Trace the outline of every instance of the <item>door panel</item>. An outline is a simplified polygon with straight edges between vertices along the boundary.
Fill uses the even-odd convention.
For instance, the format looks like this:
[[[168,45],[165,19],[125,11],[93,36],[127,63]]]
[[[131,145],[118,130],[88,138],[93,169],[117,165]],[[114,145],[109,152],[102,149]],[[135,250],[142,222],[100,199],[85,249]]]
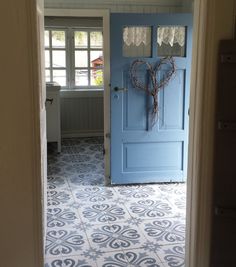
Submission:
[[[181,162],[182,156],[182,142],[159,142],[151,143],[146,142],[144,143],[125,143],[123,146],[124,153],[123,170],[125,172],[134,171],[132,172],[141,171],[154,171],[154,170],[158,171],[177,170],[181,170],[182,166]],[[157,150],[158,152],[164,156],[157,159],[152,156]],[[165,156],[166,154],[171,155],[166,157]]]
[[[140,14],[111,14],[111,61],[111,180],[113,184],[139,183],[156,182],[184,181],[186,179],[188,136],[189,81],[190,74],[191,46],[192,16],[188,14],[175,15],[159,14],[152,14],[148,15]],[[150,118],[154,99],[143,90],[135,88],[131,80],[130,68],[133,61],[139,59],[148,62],[154,66],[164,57],[157,57],[158,52],[157,37],[157,28],[162,25],[175,25],[184,26],[186,30],[185,47],[186,51],[181,50],[181,54],[186,55],[183,57],[174,57],[176,67],[176,71],[169,83],[162,88],[158,94],[158,114],[156,122],[153,126]],[[133,39],[137,41],[136,36],[139,31],[133,26],[148,26],[151,31],[151,56],[146,58],[134,56],[140,53],[146,55],[149,48],[143,46],[149,45],[149,37],[142,42],[142,35],[138,40],[138,47],[140,43],[140,49],[134,47],[134,44],[126,43],[127,34],[131,34]],[[150,76],[147,68],[144,63],[135,74],[140,83],[151,88]],[[156,75],[158,81],[162,80],[171,67],[167,65],[163,65],[161,69]],[[162,50],[161,53],[172,50],[171,46],[166,45],[167,49]],[[127,33],[127,27],[134,30]],[[179,49],[175,43],[174,49]],[[117,86],[119,90],[113,90]]]
[[[183,70],[177,70],[175,75],[176,77],[175,79],[170,81],[168,85],[161,90],[159,94],[159,110],[160,108],[159,117],[159,130],[184,130],[184,105],[185,85],[184,87],[185,71]]]

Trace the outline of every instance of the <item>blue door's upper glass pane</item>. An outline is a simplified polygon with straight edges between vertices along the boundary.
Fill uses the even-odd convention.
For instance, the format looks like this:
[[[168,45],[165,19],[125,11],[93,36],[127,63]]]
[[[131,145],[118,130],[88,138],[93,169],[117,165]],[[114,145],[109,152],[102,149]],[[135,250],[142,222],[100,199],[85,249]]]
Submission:
[[[185,57],[186,45],[186,27],[182,26],[159,26],[157,29],[157,55],[160,56],[168,56]]]
[[[126,57],[151,57],[151,47],[152,49],[151,42],[151,27],[141,26],[142,27],[131,26],[127,26],[123,28],[123,56]]]

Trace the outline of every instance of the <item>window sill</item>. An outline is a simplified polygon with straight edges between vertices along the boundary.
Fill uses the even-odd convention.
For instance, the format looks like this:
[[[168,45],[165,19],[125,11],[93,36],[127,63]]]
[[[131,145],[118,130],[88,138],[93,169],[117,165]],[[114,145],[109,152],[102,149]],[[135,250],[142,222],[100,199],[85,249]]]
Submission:
[[[104,90],[102,89],[73,89],[75,90],[67,89],[61,89],[60,92],[60,97],[63,98],[68,98],[85,97],[103,97],[103,94]]]

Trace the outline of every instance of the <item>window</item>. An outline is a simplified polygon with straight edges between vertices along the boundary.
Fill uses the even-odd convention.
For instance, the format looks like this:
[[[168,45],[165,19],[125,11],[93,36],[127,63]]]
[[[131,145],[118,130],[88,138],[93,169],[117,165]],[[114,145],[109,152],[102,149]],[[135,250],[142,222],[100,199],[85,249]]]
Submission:
[[[50,82],[55,81],[59,83],[62,87],[70,89],[82,89],[103,88],[103,41],[102,30],[95,28],[75,28],[69,27],[65,29],[51,27],[45,29],[45,71],[46,81]]]
[[[151,57],[152,48],[151,45],[151,39],[152,31],[151,27],[143,26],[125,26],[123,29],[123,56],[126,57]]]
[[[170,56],[181,57],[185,57],[186,49],[186,43],[185,45],[186,39],[186,27],[184,26],[179,26],[173,25],[171,26],[159,26],[157,29],[157,55],[160,56]]]
[[[65,86],[67,85],[66,64],[66,31],[64,30],[45,30],[45,63],[46,81],[54,81],[58,82],[61,86]]]

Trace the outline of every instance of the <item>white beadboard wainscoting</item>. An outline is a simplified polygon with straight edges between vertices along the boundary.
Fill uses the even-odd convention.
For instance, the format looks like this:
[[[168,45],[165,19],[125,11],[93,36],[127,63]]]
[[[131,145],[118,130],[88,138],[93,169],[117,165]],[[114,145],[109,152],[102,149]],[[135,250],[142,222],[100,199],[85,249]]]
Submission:
[[[96,96],[69,97],[65,96],[61,96],[61,123],[62,137],[72,137],[95,136],[102,136],[104,131],[103,105],[103,95],[94,95]]]
[[[193,0],[133,0],[89,0],[91,1],[85,0],[45,0],[45,8],[62,8],[64,9],[69,8],[88,9],[108,9],[112,12],[116,12],[139,13],[183,13],[192,12],[192,6]]]

